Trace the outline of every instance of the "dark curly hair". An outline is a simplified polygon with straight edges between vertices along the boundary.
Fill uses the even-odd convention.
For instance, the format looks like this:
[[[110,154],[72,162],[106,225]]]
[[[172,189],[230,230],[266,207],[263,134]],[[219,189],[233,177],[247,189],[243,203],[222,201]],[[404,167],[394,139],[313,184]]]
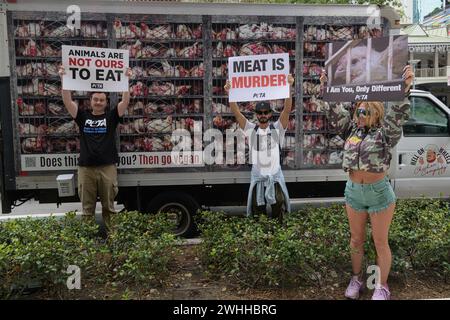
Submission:
[[[94,94],[105,94],[107,102],[109,99],[109,94],[106,92],[97,92],[93,91],[95,92],[90,92],[89,95],[89,99],[91,100]]]

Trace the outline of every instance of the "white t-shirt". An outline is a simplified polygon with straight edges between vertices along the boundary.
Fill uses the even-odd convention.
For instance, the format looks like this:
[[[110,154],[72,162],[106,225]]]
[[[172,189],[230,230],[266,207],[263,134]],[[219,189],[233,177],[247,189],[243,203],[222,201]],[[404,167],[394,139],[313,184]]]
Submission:
[[[270,125],[265,129],[259,128],[255,135],[255,124],[247,120],[244,130],[245,134],[248,138],[250,150],[252,169],[258,172],[262,175],[273,175],[280,169],[280,148],[283,144],[286,129],[283,128],[279,120],[273,123],[274,131],[269,136],[270,130]],[[257,144],[259,141],[259,148],[257,148]],[[270,142],[270,149],[268,147]]]

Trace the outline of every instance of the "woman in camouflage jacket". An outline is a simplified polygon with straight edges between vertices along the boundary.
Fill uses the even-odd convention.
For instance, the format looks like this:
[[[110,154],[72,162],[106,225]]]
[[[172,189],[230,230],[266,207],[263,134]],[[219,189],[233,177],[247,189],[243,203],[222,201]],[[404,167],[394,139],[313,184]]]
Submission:
[[[405,80],[405,100],[390,107],[385,114],[384,104],[380,102],[357,102],[353,118],[341,103],[328,108],[328,119],[330,123],[345,139],[343,163],[343,169],[349,173],[349,178],[347,182],[345,192],[346,208],[351,234],[350,242],[353,276],[345,293],[346,298],[357,299],[363,287],[362,274],[362,264],[364,253],[364,244],[366,237],[366,226],[368,218],[370,218],[373,238],[377,253],[378,279],[372,298],[374,300],[390,300],[390,292],[387,284],[392,258],[388,240],[389,228],[394,214],[396,197],[390,184],[387,174],[392,156],[391,151],[401,138],[402,126],[409,118],[410,105],[408,96],[413,79],[413,74],[410,67],[406,65],[403,76]],[[321,80],[322,86],[327,80],[326,75],[322,73]]]

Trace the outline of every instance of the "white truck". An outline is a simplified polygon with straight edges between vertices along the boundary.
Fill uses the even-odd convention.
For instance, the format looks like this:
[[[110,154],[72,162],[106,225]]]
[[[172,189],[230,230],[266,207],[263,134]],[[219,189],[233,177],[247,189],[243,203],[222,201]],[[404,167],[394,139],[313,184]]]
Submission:
[[[237,128],[222,88],[227,78],[227,57],[238,55],[289,52],[292,72],[295,76],[294,107],[282,152],[283,169],[291,198],[312,201],[342,199],[346,175],[342,169],[342,140],[327,121],[318,89],[320,71],[325,60],[324,47],[329,41],[354,39],[380,35],[399,34],[399,17],[393,9],[354,5],[294,5],[232,4],[106,1],[100,3],[78,1],[81,17],[79,29],[71,30],[67,24],[77,18],[77,9],[65,2],[19,0],[0,4],[0,53],[1,179],[2,212],[7,213],[21,202],[34,197],[43,203],[78,201],[77,195],[60,198],[57,187],[57,176],[76,173],[79,144],[77,129],[62,105],[57,67],[61,60],[61,44],[121,48],[130,50],[130,64],[135,75],[130,84],[132,99],[128,112],[118,130],[117,139],[120,154],[118,202],[130,210],[172,213],[178,224],[175,234],[188,236],[194,229],[194,214],[202,207],[245,204],[250,178],[250,166],[233,163],[206,164],[201,161],[201,154],[209,140],[200,145],[200,157],[188,159],[180,165],[172,162],[171,153],[175,143],[170,137],[173,130],[181,128],[193,131],[195,125],[203,130],[214,129],[222,131]],[[418,197],[422,195],[450,198],[450,109],[428,92],[412,91],[411,119],[404,127],[404,134],[394,153],[389,177],[398,197]],[[88,107],[88,97],[85,92],[77,92],[74,96],[80,107]],[[253,103],[240,105],[247,117],[253,118]],[[275,110],[280,110],[283,101],[271,101]],[[111,105],[117,104],[118,97],[114,93],[110,97]]]

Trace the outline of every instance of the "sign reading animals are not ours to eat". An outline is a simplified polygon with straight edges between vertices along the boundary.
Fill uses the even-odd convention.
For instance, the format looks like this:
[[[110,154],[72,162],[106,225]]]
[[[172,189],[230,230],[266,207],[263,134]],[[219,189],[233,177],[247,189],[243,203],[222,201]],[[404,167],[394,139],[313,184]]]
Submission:
[[[62,45],[62,64],[66,71],[63,80],[63,89],[67,90],[88,91],[113,92],[123,92],[129,90],[128,78],[124,75],[129,65],[129,50],[87,47],[71,46]]]
[[[229,93],[229,102],[259,101],[281,99],[289,97],[289,85],[287,80],[289,72],[289,56],[286,52],[281,54],[259,55],[231,57],[228,60],[228,69],[229,79],[231,87]]]

